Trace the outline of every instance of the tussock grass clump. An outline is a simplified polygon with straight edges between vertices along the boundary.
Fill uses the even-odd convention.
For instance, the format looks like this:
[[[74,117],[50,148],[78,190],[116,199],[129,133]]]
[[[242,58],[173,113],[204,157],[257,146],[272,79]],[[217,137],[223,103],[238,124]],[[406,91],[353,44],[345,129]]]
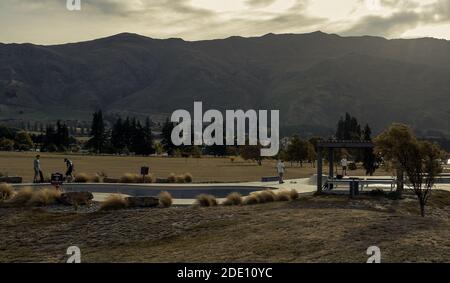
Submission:
[[[4,201],[10,199],[14,194],[14,190],[11,185],[4,183],[0,183],[0,201]]]
[[[245,198],[243,203],[245,204],[243,205],[254,205],[259,203],[259,198],[257,194],[251,194]]]
[[[85,173],[77,173],[74,178],[74,182],[79,183],[85,183],[89,182],[89,175]]]
[[[141,181],[138,179],[142,179],[138,174],[132,173],[125,173],[124,175],[120,177],[119,182],[120,183],[137,183]]]
[[[119,179],[119,183],[152,183],[153,179],[154,178],[150,175],[143,176],[135,173],[126,173]]]
[[[217,206],[218,203],[215,197],[211,195],[203,194],[199,194],[201,195],[198,195],[196,199],[197,199],[196,204],[202,207],[206,207]]]
[[[193,178],[192,174],[188,173],[185,173],[183,177],[184,177],[184,182],[187,183],[192,183],[193,179]]]
[[[175,174],[173,173],[171,173],[168,177],[167,179],[168,183],[175,183],[177,179]]]
[[[290,191],[281,191],[276,194],[276,200],[279,201],[289,201],[291,200]]]
[[[160,192],[158,196],[159,200],[159,202],[160,206],[166,208],[171,206],[173,202],[172,197],[170,193],[166,191],[162,191],[164,192]]]
[[[106,198],[104,202],[101,203],[100,210],[105,211],[117,210],[124,209],[128,207],[128,203],[126,200],[122,195],[118,194],[111,194]]]
[[[295,200],[299,198],[299,192],[298,194],[297,190],[293,189],[289,192],[290,194],[290,196],[291,200]]]
[[[96,174],[90,178],[90,181],[94,183],[100,183],[101,181],[101,177],[97,174]]]
[[[27,187],[20,189],[8,202],[16,206],[23,206],[27,205],[33,196],[33,189],[29,187]]]
[[[52,205],[58,203],[61,195],[60,191],[57,190],[53,188],[44,188],[46,189],[42,189],[35,191],[33,191],[33,193],[27,205],[32,206],[43,206]]]
[[[236,205],[241,205],[243,201],[242,199],[242,195],[241,194],[236,192],[232,192],[227,196],[225,202],[224,200],[223,205],[229,206]]]
[[[176,183],[185,183],[184,175],[177,175],[176,178]]]
[[[274,192],[268,189],[257,193],[257,197],[259,198],[259,203],[264,203],[273,202],[276,200],[276,196]]]
[[[145,175],[143,180],[145,184],[146,183],[152,183],[153,181],[153,176],[149,174],[150,175]]]

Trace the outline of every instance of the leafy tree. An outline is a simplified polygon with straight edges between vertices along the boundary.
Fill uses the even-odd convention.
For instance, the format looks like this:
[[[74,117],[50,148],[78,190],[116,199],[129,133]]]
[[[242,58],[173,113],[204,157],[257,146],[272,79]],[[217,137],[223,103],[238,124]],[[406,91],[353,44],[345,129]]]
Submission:
[[[425,207],[430,196],[437,176],[443,171],[439,161],[442,156],[442,151],[438,145],[425,141],[415,141],[413,140],[403,149],[407,152],[408,158],[405,165],[405,170],[409,183],[411,183],[413,190],[417,197],[420,205],[421,216],[425,217]]]
[[[247,145],[239,146],[239,153],[241,157],[245,160],[252,160],[257,161],[260,166],[262,165],[262,157],[260,153],[261,153],[261,146],[259,145],[251,145],[245,144]]]
[[[411,158],[409,149],[413,143],[417,142],[416,138],[413,133],[410,127],[406,125],[398,123],[394,123],[386,130],[382,132],[379,136],[375,138],[375,151],[380,153],[386,163],[387,162],[396,171],[397,181],[397,195],[401,198],[404,187],[404,172],[407,166],[407,161]]]
[[[291,138],[290,143],[287,148],[287,159],[288,161],[300,163],[301,166],[303,166],[303,161],[309,158],[308,157],[308,156],[310,144],[308,141],[301,139],[296,135]]]
[[[18,132],[15,137],[15,148],[19,150],[27,151],[34,147],[33,141],[28,133],[24,131],[20,131],[22,132]]]
[[[5,138],[0,138],[0,150],[5,151],[12,151],[14,148],[14,144],[15,146],[14,140],[9,139]]]

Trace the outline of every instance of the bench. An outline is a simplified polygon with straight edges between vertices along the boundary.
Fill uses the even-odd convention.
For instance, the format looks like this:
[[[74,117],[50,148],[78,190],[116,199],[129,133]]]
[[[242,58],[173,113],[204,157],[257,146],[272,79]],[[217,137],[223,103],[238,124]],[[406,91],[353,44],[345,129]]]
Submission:
[[[391,191],[395,188],[396,184],[396,180],[392,178],[370,178],[368,179],[354,179],[356,180],[350,179],[329,179],[325,182],[327,183],[324,185],[328,187],[328,183],[332,185],[332,188],[336,188],[340,185],[345,184],[349,187],[351,182],[355,181],[359,182],[359,186],[362,191],[364,187],[367,187],[372,184],[383,184],[390,185]]]

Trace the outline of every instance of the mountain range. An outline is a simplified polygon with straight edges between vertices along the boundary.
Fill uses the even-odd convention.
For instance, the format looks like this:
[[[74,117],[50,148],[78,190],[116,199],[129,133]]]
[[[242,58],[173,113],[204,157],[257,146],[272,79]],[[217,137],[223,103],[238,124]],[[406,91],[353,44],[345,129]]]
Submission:
[[[109,115],[125,115],[148,116],[155,120],[162,120],[177,109],[192,109],[194,101],[202,101],[205,109],[280,109],[281,126],[283,133],[316,134],[329,134],[333,132],[339,118],[348,112],[362,123],[369,123],[376,133],[394,122],[403,122],[411,125],[420,134],[437,136],[450,134],[450,42],[431,38],[390,40],[378,37],[347,37],[319,32],[304,34],[269,34],[259,37],[232,37],[224,39],[191,42],[180,39],[154,39],[135,34],[126,33],[85,42],[46,46],[29,44],[0,44],[0,120],[43,121],[61,119],[89,120],[93,111],[100,108]]]

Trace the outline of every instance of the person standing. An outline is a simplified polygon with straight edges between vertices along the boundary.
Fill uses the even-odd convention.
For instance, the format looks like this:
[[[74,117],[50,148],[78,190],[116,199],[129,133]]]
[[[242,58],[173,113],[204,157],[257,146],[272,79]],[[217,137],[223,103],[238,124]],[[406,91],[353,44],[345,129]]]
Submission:
[[[345,155],[341,160],[342,173],[343,176],[346,176],[347,175],[347,171],[348,161]]]
[[[73,180],[73,174],[74,166],[72,161],[67,158],[65,158],[64,161],[66,164],[66,168],[67,168],[65,176],[67,181],[70,182]]]
[[[279,178],[279,183],[282,184],[284,183],[283,176],[284,178],[285,169],[285,165],[283,160],[279,160],[277,164],[277,171]]]
[[[40,161],[40,155],[36,155],[36,157],[33,164],[34,168],[34,178],[33,182],[36,183],[43,183],[44,181],[43,173],[42,173]],[[38,179],[38,175],[39,177],[39,182]]]

